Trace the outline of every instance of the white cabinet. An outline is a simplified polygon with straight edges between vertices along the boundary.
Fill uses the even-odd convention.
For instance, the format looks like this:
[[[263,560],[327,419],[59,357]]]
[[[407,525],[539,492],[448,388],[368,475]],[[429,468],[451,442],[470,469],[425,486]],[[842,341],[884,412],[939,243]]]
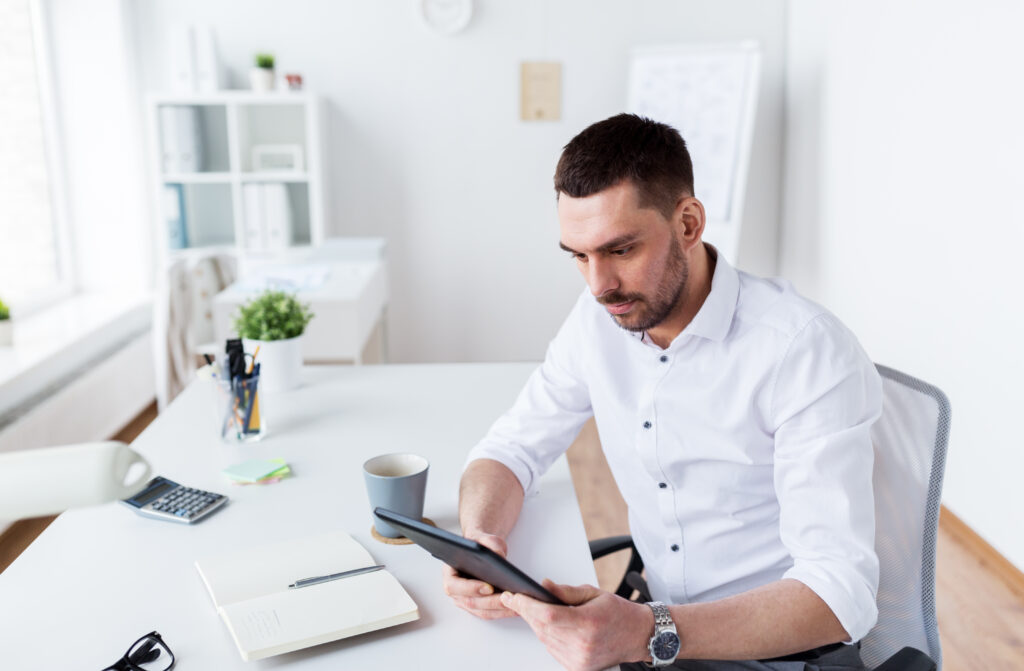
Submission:
[[[245,91],[228,91],[215,93],[178,96],[152,96],[149,100],[151,154],[154,158],[157,244],[166,260],[193,250],[223,250],[256,254],[280,252],[289,248],[318,245],[323,241],[326,212],[324,193],[325,166],[322,98],[303,92],[256,93]]]

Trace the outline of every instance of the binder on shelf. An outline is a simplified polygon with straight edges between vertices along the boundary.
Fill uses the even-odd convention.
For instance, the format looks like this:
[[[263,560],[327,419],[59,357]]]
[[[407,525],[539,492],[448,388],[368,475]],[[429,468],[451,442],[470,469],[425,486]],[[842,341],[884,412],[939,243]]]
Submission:
[[[293,237],[293,220],[291,204],[287,186],[282,183],[252,183],[243,185],[244,223],[244,248],[255,251],[276,251],[286,249],[291,246]]]
[[[203,92],[212,92],[221,89],[221,74],[219,57],[216,47],[216,43],[213,28],[209,25],[199,25],[194,28],[195,65],[196,69],[196,88]]]
[[[169,248],[173,250],[187,248],[189,244],[187,230],[186,213],[184,201],[184,189],[182,184],[165,184],[164,191],[164,205],[163,209],[167,226]]]
[[[186,93],[195,91],[197,83],[195,53],[195,34],[192,26],[185,24],[176,24],[169,29],[168,36],[170,56],[169,60],[171,88],[176,92]]]
[[[254,251],[263,251],[266,247],[264,236],[264,217],[263,192],[259,183],[243,184],[243,226],[244,236],[241,242],[244,248]]]
[[[201,170],[202,160],[202,150],[199,138],[199,112],[197,107],[173,105],[160,106],[158,119],[161,145],[161,164],[165,174],[197,172]]]
[[[264,236],[266,248],[270,250],[280,250],[288,248],[292,242],[292,235],[293,223],[289,196],[286,185],[282,183],[267,183],[258,185],[263,189],[264,221]]]
[[[178,148],[179,172],[186,173],[199,172],[202,168],[201,146],[199,140],[199,111],[197,107],[179,106],[174,108],[177,114]]]

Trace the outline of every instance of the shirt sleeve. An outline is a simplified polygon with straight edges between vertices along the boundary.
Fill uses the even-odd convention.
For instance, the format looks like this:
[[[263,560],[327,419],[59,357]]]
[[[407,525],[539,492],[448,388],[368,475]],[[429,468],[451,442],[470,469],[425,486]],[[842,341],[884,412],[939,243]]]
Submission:
[[[532,374],[512,407],[496,421],[485,436],[469,453],[466,465],[477,459],[492,459],[501,462],[515,474],[527,495],[536,495],[540,477],[560,455],[566,451],[592,412],[588,387],[582,375],[580,348],[583,343],[581,305],[586,296],[582,296],[549,346],[543,363]]]
[[[799,580],[813,590],[831,609],[854,643],[865,636],[877,620],[878,559],[874,549],[873,449],[869,430],[881,413],[881,381],[877,371],[852,334],[834,317],[828,313],[817,316],[796,335],[779,366],[771,405],[775,429],[775,486],[780,506],[780,536],[795,563],[782,577]]]

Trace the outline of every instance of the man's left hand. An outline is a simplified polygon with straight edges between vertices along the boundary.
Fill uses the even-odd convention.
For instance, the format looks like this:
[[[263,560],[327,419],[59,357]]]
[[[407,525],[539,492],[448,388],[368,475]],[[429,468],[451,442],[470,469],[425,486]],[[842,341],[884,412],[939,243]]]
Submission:
[[[501,597],[502,604],[520,615],[529,625],[553,657],[568,670],[588,670],[604,669],[620,663],[649,659],[647,644],[654,629],[653,612],[645,605],[632,602],[590,585],[575,586],[561,585],[545,579],[544,586],[569,606],[553,605],[541,602],[522,594],[503,593]]]

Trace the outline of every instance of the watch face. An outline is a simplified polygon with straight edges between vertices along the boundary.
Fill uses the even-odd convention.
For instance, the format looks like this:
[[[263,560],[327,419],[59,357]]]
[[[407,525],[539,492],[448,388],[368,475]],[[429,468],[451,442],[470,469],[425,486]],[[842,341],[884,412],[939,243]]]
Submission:
[[[678,635],[670,631],[666,631],[659,634],[650,644],[650,649],[652,656],[660,660],[671,660],[675,658],[679,652],[680,642]]]

